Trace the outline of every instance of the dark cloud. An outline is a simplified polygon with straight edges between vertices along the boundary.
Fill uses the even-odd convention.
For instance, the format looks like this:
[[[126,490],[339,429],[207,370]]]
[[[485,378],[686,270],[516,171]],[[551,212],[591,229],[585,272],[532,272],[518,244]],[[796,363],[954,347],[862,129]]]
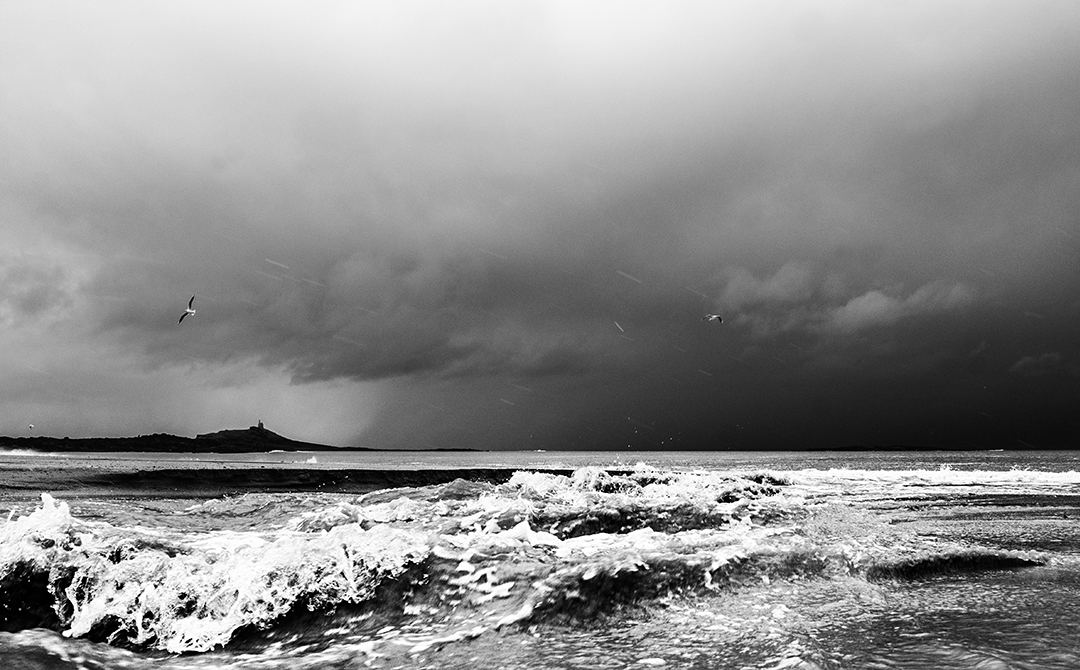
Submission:
[[[71,280],[61,266],[44,267],[36,264],[29,257],[4,257],[0,270],[0,322],[10,325],[22,321],[39,319],[49,314],[59,312],[71,307],[73,303]]]
[[[782,6],[703,3],[407,3],[395,6],[234,2],[209,5],[155,1],[114,11],[102,3],[1,4],[0,83],[8,103],[0,120],[0,208],[12,245],[2,258],[4,321],[33,342],[41,315],[75,324],[90,355],[80,375],[176,375],[223,397],[269,397],[267,390],[310,398],[341,385],[340,398],[380,396],[378,415],[355,424],[343,440],[398,445],[453,442],[457,446],[802,446],[864,441],[940,444],[1002,433],[977,427],[1015,396],[1039,398],[1043,351],[1075,361],[1080,147],[1080,91],[1072,83],[1080,61],[1080,11],[1072,2],[999,3],[921,2],[898,5],[808,2]],[[193,292],[199,312],[177,329],[176,319]],[[40,346],[71,351],[71,340],[37,338]],[[700,323],[700,315],[719,309],[723,325]],[[170,403],[164,384],[155,408]]]
[[[890,326],[902,319],[922,315],[959,309],[971,304],[975,299],[974,291],[964,285],[938,281],[924,285],[907,297],[893,297],[875,289],[852,299],[832,312],[829,324],[842,332],[849,333],[870,327]]]
[[[1061,369],[1063,362],[1063,357],[1058,352],[1048,352],[1037,356],[1029,355],[1021,358],[1009,368],[1009,372],[1033,377],[1051,374]]]

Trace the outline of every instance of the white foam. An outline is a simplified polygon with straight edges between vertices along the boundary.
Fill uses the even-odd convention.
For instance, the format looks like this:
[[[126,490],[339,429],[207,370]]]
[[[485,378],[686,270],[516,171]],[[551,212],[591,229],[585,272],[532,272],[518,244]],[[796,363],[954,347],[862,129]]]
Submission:
[[[240,627],[266,625],[303,601],[313,608],[368,600],[381,579],[397,575],[427,555],[431,544],[428,534],[381,525],[366,531],[356,524],[339,526],[322,533],[283,531],[262,534],[230,531],[194,534],[118,528],[71,518],[67,505],[43,493],[41,507],[29,515],[9,520],[0,530],[0,571],[18,562],[28,562],[40,570],[60,574],[75,571],[62,594],[71,612],[63,634],[82,637],[101,622],[117,618],[133,645],[148,644],[174,653],[206,650],[225,644]]]

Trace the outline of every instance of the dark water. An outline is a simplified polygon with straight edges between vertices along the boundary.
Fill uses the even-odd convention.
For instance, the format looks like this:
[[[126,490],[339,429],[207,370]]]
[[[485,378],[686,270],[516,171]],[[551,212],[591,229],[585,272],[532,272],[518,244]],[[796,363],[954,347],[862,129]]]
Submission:
[[[453,466],[476,468],[567,468],[566,474],[519,471],[495,481],[461,481],[357,493],[306,490],[198,495],[176,491],[89,490],[85,479],[76,487],[7,485],[0,504],[7,517],[0,534],[0,668],[868,668],[1079,668],[1080,664],[1080,477],[1077,452],[957,454],[643,454],[496,454],[458,456]],[[45,456],[9,455],[0,468],[22,483],[73,482],[56,461],[42,474]],[[435,454],[428,462],[380,462],[382,469],[443,468],[446,454]],[[330,469],[344,465],[320,454],[319,462],[287,467]],[[274,463],[274,454],[250,462]]]

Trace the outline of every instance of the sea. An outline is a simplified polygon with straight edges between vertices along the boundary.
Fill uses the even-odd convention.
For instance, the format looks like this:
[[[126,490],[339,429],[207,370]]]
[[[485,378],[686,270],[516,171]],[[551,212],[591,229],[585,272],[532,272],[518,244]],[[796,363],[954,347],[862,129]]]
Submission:
[[[1080,667],[1080,451],[778,452],[332,452],[239,454],[68,454],[0,451],[0,669],[320,669],[331,668],[538,669],[868,669],[1075,670]]]

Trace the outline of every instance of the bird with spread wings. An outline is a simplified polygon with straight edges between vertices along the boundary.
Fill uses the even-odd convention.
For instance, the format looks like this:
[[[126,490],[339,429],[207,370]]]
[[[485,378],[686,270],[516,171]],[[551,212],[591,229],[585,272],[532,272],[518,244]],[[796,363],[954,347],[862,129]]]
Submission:
[[[189,301],[188,305],[184,313],[179,317],[178,324],[182,322],[184,318],[190,315],[195,315],[196,311],[193,307],[193,303],[195,296],[193,295]]]

